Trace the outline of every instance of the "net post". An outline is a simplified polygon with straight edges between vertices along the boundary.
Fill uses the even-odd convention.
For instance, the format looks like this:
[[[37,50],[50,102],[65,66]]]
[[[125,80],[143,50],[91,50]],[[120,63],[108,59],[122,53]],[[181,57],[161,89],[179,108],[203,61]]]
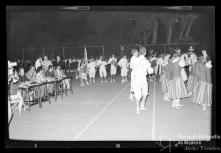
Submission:
[[[120,57],[122,57],[122,48],[121,50],[122,46],[121,44],[120,47]]]
[[[63,49],[63,59],[65,59],[64,47],[62,47]]]
[[[164,46],[164,55],[166,52],[166,44],[162,45]]]
[[[45,54],[44,52],[44,48],[42,48],[43,58]]]
[[[22,49],[23,51],[23,62],[25,58],[24,55],[24,48]]]
[[[104,46],[102,46],[103,50],[103,58],[104,56]]]

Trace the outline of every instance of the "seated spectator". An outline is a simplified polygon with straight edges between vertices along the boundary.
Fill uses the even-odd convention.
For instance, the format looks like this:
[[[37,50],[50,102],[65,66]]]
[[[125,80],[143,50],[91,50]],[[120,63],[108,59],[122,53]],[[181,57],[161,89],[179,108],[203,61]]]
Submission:
[[[55,77],[61,78],[63,75],[63,71],[62,73],[61,67],[62,66],[59,65],[55,66],[54,73]]]
[[[43,73],[43,68],[44,67],[40,66],[37,68],[35,81],[39,83],[41,83],[45,81],[46,81],[45,75],[43,74],[44,72]]]
[[[9,97],[8,104],[8,110],[9,108],[8,112],[9,114],[8,119],[10,120],[12,116],[12,112],[11,107],[12,104],[18,103],[18,111],[19,115],[20,115],[22,108],[23,104],[24,106],[24,101],[22,96],[21,94],[21,90],[18,89],[19,83],[19,77],[17,73],[14,68],[9,68],[8,74],[9,82],[8,81],[9,88],[8,95],[9,95],[8,99]]]
[[[44,70],[47,71],[49,66],[53,64],[52,63],[49,59],[48,61],[48,57],[46,56],[44,56],[44,60],[42,64],[43,64]]]
[[[48,81],[49,79],[50,81],[50,79],[55,77],[54,73],[53,72],[53,67],[51,64],[48,68],[48,69],[45,73],[45,75]],[[52,94],[53,93],[54,85],[52,84],[48,84],[48,89],[50,94]]]
[[[35,81],[36,74],[35,67],[31,66],[30,66],[28,71],[27,71],[25,75],[26,75],[27,78],[31,81]]]
[[[55,76],[53,72],[53,66],[51,65],[47,68],[49,69],[45,72],[45,76],[48,78],[54,78]]]
[[[30,81],[25,74],[24,69],[22,66],[19,70],[19,80],[20,84],[22,82]]]
[[[37,83],[41,83],[46,81],[45,75],[43,74],[44,72],[43,73],[43,68],[44,67],[40,66],[38,67],[36,73],[37,71],[35,80]],[[45,92],[46,88],[45,86],[40,86],[40,87],[38,91],[41,98],[43,98],[45,96]]]
[[[54,71],[55,78],[56,77],[61,78],[66,76],[65,73],[61,70],[61,66],[59,64]],[[64,80],[63,81],[63,87],[67,87],[67,89],[70,89],[70,79],[66,79]]]

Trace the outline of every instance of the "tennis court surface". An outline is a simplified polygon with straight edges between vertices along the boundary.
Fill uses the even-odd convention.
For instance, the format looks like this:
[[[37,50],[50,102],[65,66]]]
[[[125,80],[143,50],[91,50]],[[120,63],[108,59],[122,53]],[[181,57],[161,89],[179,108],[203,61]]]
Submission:
[[[125,140],[133,141],[139,140],[143,141],[160,140],[183,140],[187,137],[195,139],[201,136],[210,136],[211,122],[211,109],[203,111],[200,106],[191,102],[191,98],[182,99],[180,103],[184,105],[180,110],[171,108],[171,102],[163,101],[163,95],[161,91],[161,83],[157,81],[151,82],[149,87],[150,89],[146,104],[147,109],[146,111],[142,111],[140,115],[136,115],[136,107],[135,102],[131,102],[128,98],[130,87],[130,82],[121,84],[119,79],[114,83],[97,83],[84,87],[80,87],[78,82],[74,81],[72,85],[74,94],[68,93],[68,96],[58,97],[57,102],[53,99],[51,104],[47,103],[43,103],[43,107],[39,109],[38,105],[31,106],[31,112],[23,111],[19,117],[16,113],[9,126],[9,138],[15,140],[64,141],[87,141],[118,140],[116,141]]]

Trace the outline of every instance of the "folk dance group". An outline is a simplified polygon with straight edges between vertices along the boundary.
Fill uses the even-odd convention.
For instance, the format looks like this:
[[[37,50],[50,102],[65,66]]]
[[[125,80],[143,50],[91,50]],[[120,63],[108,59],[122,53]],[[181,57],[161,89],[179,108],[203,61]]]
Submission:
[[[112,55],[112,56],[109,60],[105,60],[102,55],[98,60],[94,60],[94,58],[92,58],[89,60],[83,60],[79,61],[78,68],[78,72],[81,86],[89,85],[89,83],[95,83],[95,80],[96,72],[99,71],[100,81],[100,83],[107,83],[107,65],[110,64],[110,73],[111,79],[110,81],[111,83],[116,81],[115,77],[117,72],[117,67],[120,66],[121,68],[121,75],[122,79],[121,82],[123,83],[129,80],[127,78],[129,69],[129,63],[125,55],[119,62],[118,62],[114,55]],[[88,83],[88,75],[90,80]]]
[[[212,90],[211,69],[212,67],[210,58],[207,54],[206,50],[202,50],[202,56],[197,57],[196,53],[194,53],[194,49],[190,48],[188,53],[183,53],[181,56],[181,50],[177,48],[174,54],[165,54],[157,58],[155,53],[154,55],[147,58],[145,57],[146,53],[146,47],[142,47],[138,50],[134,49],[132,51],[132,56],[129,63],[125,54],[118,62],[114,55],[106,61],[102,56],[97,60],[92,58],[89,60],[77,60],[77,71],[78,75],[76,75],[80,80],[80,85],[84,86],[90,83],[95,83],[96,72],[99,71],[100,79],[100,83],[107,83],[107,65],[110,64],[110,74],[111,78],[110,82],[116,82],[117,67],[120,66],[121,76],[121,82],[124,83],[128,81],[129,70],[131,72],[130,76],[131,80],[131,86],[129,99],[132,101],[136,101],[136,111],[139,115],[141,110],[146,110],[145,105],[149,90],[148,85],[148,80],[152,81],[157,78],[154,76],[160,75],[160,81],[162,84],[162,91],[164,94],[163,99],[166,101],[172,101],[172,108],[180,109],[183,105],[180,104],[180,100],[184,98],[191,97],[193,103],[200,104],[203,110],[212,105]],[[23,66],[19,68],[19,75],[13,68],[16,64],[9,61],[8,64],[8,82],[10,89],[10,99],[12,100],[19,101],[19,114],[24,103],[26,95],[22,95],[18,88],[18,84],[28,81],[32,81],[40,83],[46,80],[49,80],[54,77],[59,77],[66,76],[64,68],[62,71],[61,61],[59,56],[57,56],[57,60],[54,64],[45,56],[43,61],[40,56],[34,64],[30,65],[25,73]],[[70,89],[70,80],[64,80],[63,85]],[[53,94],[53,85],[50,85],[49,92]],[[34,93],[32,92],[28,94],[34,95]],[[44,92],[41,91],[42,98]],[[88,75],[89,77],[89,83],[88,81]],[[40,90],[44,91],[44,89]]]
[[[130,94],[129,99],[136,102],[136,111],[139,115],[141,110],[146,110],[145,106],[145,102],[148,94],[148,83],[146,75],[151,76],[151,75],[160,74],[160,80],[162,84],[162,91],[164,94],[163,99],[166,101],[172,101],[172,108],[180,109],[183,105],[180,104],[180,100],[191,96],[193,103],[200,104],[203,110],[206,110],[206,108],[211,106],[212,102],[212,92],[211,69],[212,67],[210,58],[207,54],[206,50],[202,50],[202,56],[198,57],[196,55],[193,51],[193,48],[190,48],[188,53],[181,54],[181,50],[177,48],[173,55],[169,54],[164,55],[158,58],[155,56],[150,57],[149,60],[145,58],[146,49],[142,47],[139,52],[139,54],[137,50],[132,50],[133,55],[130,61],[130,68],[132,69],[131,76],[131,90]],[[149,80],[152,81],[152,77],[149,77]]]
[[[212,102],[212,91],[211,70],[212,66],[211,61],[205,49],[202,52],[202,56],[198,57],[194,52],[185,53],[181,55],[181,53],[179,49],[175,52],[172,57],[168,53],[164,58],[162,64],[162,73],[161,77],[162,87],[162,91],[164,94],[164,100],[168,101],[172,100],[172,107],[179,109],[182,105],[180,104],[180,100],[191,96],[192,102],[198,104],[202,105],[202,109],[206,111],[206,108],[211,106]]]

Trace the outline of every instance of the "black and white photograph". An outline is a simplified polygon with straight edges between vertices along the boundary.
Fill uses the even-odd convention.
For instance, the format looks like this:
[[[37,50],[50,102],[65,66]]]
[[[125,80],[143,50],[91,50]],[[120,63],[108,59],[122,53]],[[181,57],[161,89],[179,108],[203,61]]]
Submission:
[[[217,121],[213,119],[215,111],[215,68],[215,6],[77,6],[73,5],[67,6],[26,6],[6,6],[6,40],[8,75],[8,99],[6,112],[7,116],[8,146],[10,146],[10,141],[21,141],[34,142],[33,147],[40,147],[37,142],[78,142],[115,141],[111,147],[117,148],[130,146],[122,146],[121,141],[135,142],[140,141],[149,141],[160,150],[173,151],[173,148],[180,147],[184,150],[220,150],[220,146],[214,145],[209,147],[201,145],[201,141],[217,141],[221,136],[213,132],[213,125]],[[14,144],[13,147],[17,148],[21,147]]]

